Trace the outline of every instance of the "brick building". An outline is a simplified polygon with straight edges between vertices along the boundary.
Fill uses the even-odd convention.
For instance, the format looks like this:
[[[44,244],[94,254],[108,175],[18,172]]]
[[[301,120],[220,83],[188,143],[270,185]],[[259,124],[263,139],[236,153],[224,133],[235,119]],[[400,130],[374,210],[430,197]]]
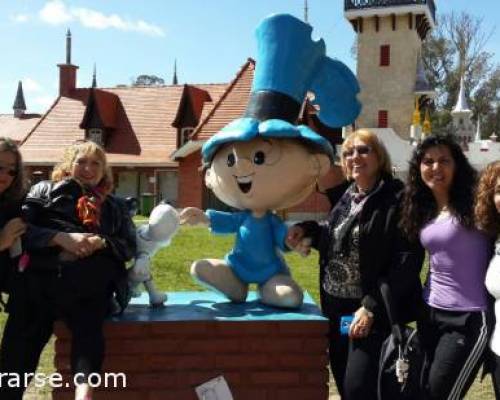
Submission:
[[[93,140],[104,146],[114,174],[116,193],[121,196],[141,197],[145,193],[152,193],[156,202],[165,200],[178,207],[195,206],[205,208],[210,206],[223,207],[204,186],[201,165],[200,149],[203,143],[225,125],[244,114],[252,83],[254,60],[247,60],[230,83],[214,84],[195,84],[151,86],[120,86],[112,88],[98,88],[95,71],[91,88],[76,88],[78,66],[71,64],[71,35],[68,31],[67,39],[66,62],[59,65],[59,95],[47,112],[40,118],[26,136],[20,141],[22,153],[29,172],[36,175],[36,180],[48,178],[53,167],[61,158],[64,149],[79,139]],[[340,130],[332,130],[322,125],[316,117],[314,108],[305,100],[299,121],[323,133],[335,144],[341,141]],[[290,211],[310,214],[323,213],[330,208],[325,196],[313,195],[302,204]],[[338,171],[334,170],[326,180],[337,179]]]

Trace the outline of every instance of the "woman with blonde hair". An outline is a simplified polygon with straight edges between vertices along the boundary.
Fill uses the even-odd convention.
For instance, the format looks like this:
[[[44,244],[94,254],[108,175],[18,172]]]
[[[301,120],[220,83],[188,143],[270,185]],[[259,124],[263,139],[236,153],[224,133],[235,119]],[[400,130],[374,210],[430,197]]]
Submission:
[[[416,267],[420,261],[421,253],[415,259],[406,247],[398,228],[398,218],[400,198],[403,188],[401,181],[393,178],[390,158],[384,145],[372,131],[361,129],[351,134],[342,145],[341,162],[347,180],[327,193],[333,207],[325,222],[307,221],[291,227],[288,234],[288,241],[293,248],[299,248],[302,253],[308,253],[310,249],[305,241],[309,237],[312,241],[312,246],[320,252],[320,294],[323,313],[330,321],[330,344],[329,353],[332,372],[342,399],[377,399],[378,365],[381,345],[390,332],[390,326],[379,291],[379,282],[383,279],[396,284],[393,293],[400,305],[406,304],[398,294],[405,293],[408,304],[414,303],[420,289]],[[345,335],[341,331],[341,322],[354,315]]]
[[[33,186],[23,203],[23,215],[29,226],[27,234],[27,249],[30,259],[15,272],[12,294],[8,304],[10,313],[6,326],[0,353],[0,372],[5,373],[15,373],[23,377],[36,370],[40,354],[53,332],[53,324],[56,319],[62,319],[72,333],[71,356],[71,368],[74,375],[76,388],[75,400],[87,400],[92,398],[92,381],[101,370],[104,354],[103,322],[109,310],[110,301],[117,284],[125,277],[125,262],[131,259],[135,253],[135,232],[133,224],[123,203],[111,195],[112,181],[104,150],[93,142],[79,142],[66,149],[62,162],[55,167],[51,181],[43,181]],[[26,386],[10,387],[3,385],[0,389],[0,399],[21,399]]]

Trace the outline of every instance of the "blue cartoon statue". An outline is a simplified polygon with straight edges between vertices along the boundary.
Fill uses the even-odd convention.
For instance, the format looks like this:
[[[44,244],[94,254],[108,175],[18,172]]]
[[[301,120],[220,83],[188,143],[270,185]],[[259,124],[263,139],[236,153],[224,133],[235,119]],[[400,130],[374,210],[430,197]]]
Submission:
[[[206,167],[205,183],[222,202],[242,211],[230,213],[211,210],[203,211],[192,207],[184,209],[181,214],[181,223],[207,223],[213,233],[227,234],[236,233],[235,247],[222,260],[208,259],[195,261],[190,269],[194,278],[206,286],[220,292],[236,303],[245,301],[250,283],[258,284],[260,300],[266,304],[279,307],[294,308],[302,306],[303,292],[292,278],[281,253],[288,249],[285,242],[287,227],[273,211],[291,207],[304,201],[315,189],[318,179],[329,171],[334,152],[329,142],[306,126],[296,124],[307,92],[314,92],[314,103],[319,106],[318,117],[325,125],[339,127],[350,124],[359,115],[360,105],[356,98],[359,88],[355,77],[345,65],[326,56],[324,40],[315,41],[311,40],[312,27],[289,15],[273,15],[263,20],[257,29],[258,52],[252,90],[245,115],[229,124],[207,141],[202,148],[203,161]]]

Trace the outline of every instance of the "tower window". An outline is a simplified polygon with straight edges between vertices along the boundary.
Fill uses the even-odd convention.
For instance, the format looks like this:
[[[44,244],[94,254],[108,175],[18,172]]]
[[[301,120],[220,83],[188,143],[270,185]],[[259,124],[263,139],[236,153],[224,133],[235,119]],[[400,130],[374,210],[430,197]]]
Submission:
[[[378,113],[378,128],[387,128],[388,126],[388,111],[386,110],[379,110]]]
[[[102,146],[104,145],[103,134],[103,130],[101,129],[96,128],[92,128],[88,130],[88,139]]]
[[[380,66],[389,66],[390,64],[390,45],[381,45],[380,48]]]

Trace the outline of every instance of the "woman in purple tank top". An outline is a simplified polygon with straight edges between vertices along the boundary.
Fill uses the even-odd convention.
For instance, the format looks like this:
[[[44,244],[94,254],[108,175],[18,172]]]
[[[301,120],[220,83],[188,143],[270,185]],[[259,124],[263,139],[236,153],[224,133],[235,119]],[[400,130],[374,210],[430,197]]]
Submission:
[[[474,227],[473,202],[477,175],[460,148],[451,136],[431,135],[418,145],[411,159],[407,186],[404,200],[401,225],[409,238],[424,247],[429,256],[429,271],[423,292],[423,302],[421,315],[418,321],[418,328],[426,355],[425,371],[422,390],[424,399],[460,399],[464,397],[478,371],[488,339],[488,327],[486,323],[487,298],[484,280],[491,250],[491,243],[488,237]]]

